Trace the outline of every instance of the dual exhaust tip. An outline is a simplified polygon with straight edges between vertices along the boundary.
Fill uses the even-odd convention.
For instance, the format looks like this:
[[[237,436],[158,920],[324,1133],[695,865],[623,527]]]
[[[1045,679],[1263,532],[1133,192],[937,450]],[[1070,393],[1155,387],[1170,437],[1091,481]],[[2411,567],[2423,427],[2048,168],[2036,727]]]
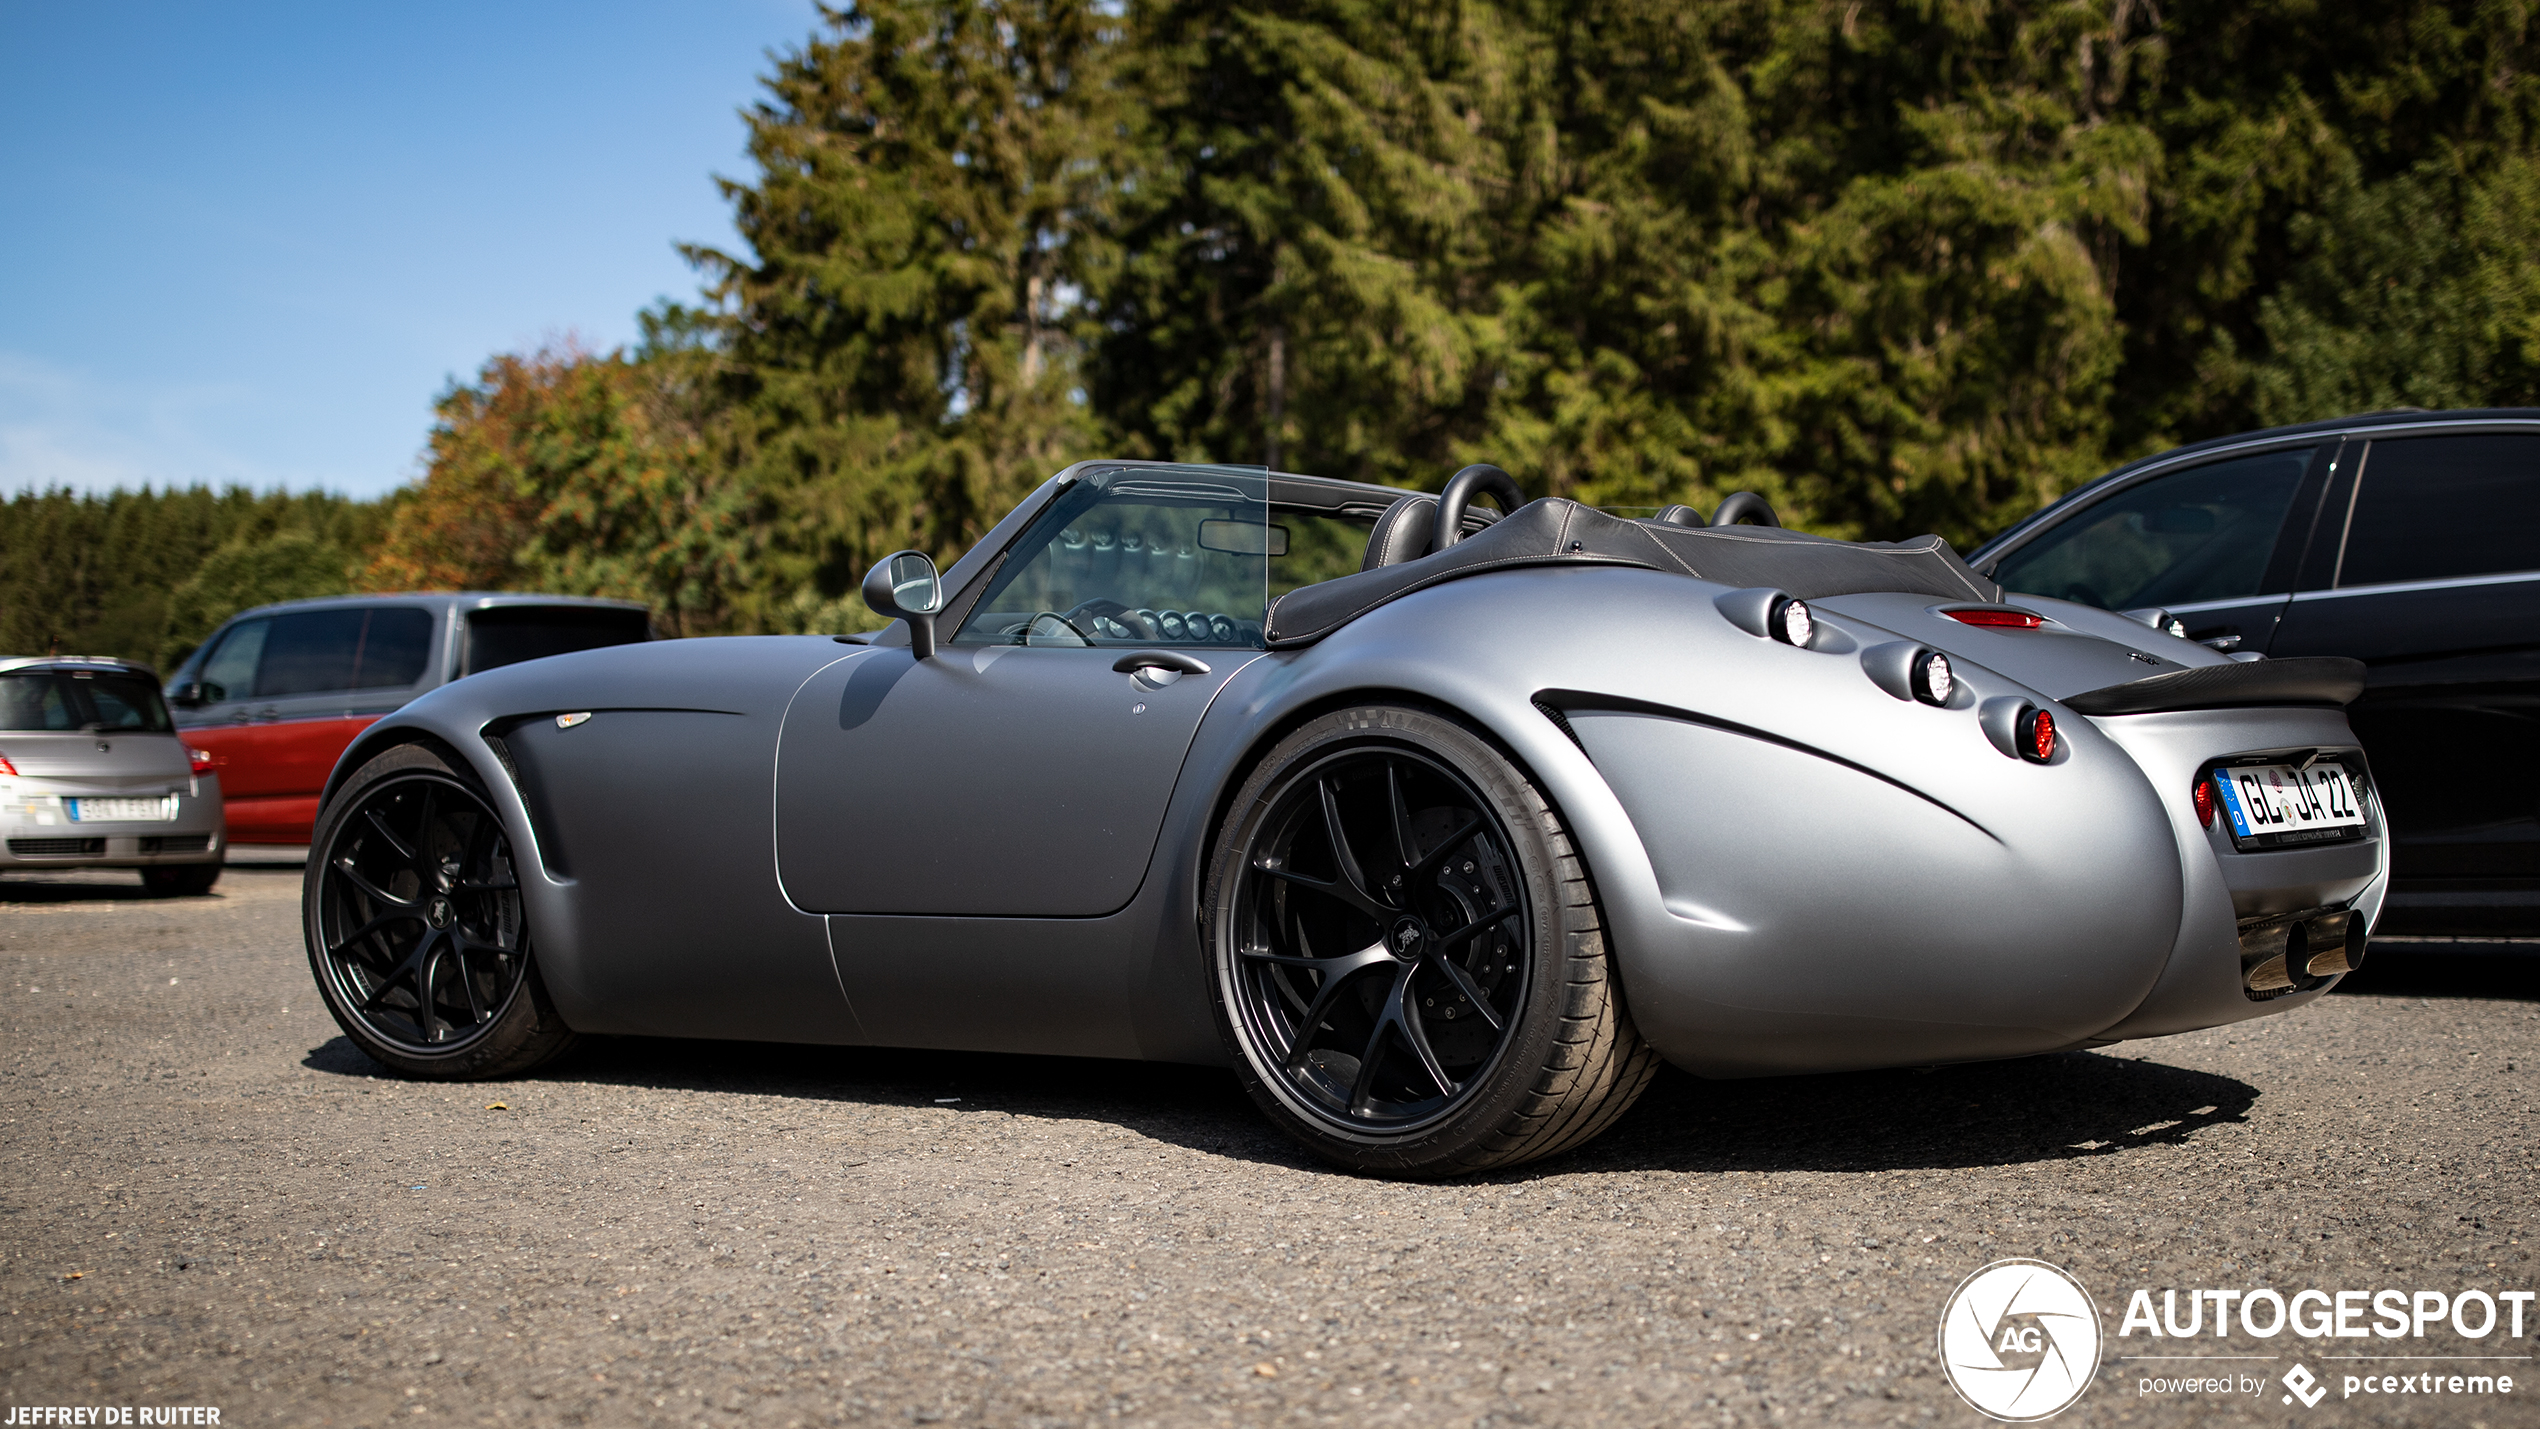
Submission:
[[[2243,920],[2240,926],[2241,958],[2244,992],[2254,1000],[2267,1000],[2320,987],[2332,978],[2357,970],[2365,958],[2369,927],[2347,908],[2322,908]]]

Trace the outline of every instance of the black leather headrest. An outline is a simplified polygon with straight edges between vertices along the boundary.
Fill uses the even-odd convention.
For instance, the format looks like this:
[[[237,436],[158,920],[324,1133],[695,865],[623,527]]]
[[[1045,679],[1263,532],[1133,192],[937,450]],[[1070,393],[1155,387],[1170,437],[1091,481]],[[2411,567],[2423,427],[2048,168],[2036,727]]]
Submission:
[[[1438,504],[1437,497],[1413,494],[1398,500],[1379,517],[1369,536],[1361,567],[1362,572],[1414,560],[1428,553]]]

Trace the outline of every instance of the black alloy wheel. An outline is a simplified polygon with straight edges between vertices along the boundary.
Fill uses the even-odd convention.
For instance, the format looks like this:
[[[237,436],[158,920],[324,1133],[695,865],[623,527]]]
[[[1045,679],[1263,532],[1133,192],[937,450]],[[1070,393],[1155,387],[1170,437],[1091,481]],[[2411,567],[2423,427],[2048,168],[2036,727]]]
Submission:
[[[1374,705],[1313,720],[1274,748],[1238,796],[1214,857],[1206,916],[1220,1024],[1255,1101],[1313,1151],[1352,1169],[1412,1175],[1459,1174],[1553,1154],[1596,1134],[1632,1102],[1656,1066],[1621,1006],[1585,873],[1543,796],[1498,748],[1458,721],[1420,709]]]
[[[1297,1098],[1347,1127],[1399,1132],[1436,1120],[1466,1093],[1506,1044],[1528,977],[1526,900],[1506,834],[1479,795],[1457,773],[1414,749],[1387,746],[1334,752],[1289,779],[1256,837],[1236,895],[1237,1013],[1252,1041],[1277,1056],[1278,1074]]]
[[[339,1026],[372,1057],[408,1074],[450,1079],[505,1075],[545,1061],[571,1041],[536,976],[513,849],[498,816],[474,782],[422,747],[408,746],[383,754],[350,779],[322,816],[303,896],[312,969]]]

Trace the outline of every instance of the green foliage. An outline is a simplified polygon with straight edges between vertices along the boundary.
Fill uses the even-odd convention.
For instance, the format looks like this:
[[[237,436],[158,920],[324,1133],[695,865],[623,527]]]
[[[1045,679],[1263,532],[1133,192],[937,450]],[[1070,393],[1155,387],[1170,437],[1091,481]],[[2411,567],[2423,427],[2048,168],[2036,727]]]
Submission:
[[[424,481],[385,507],[269,510],[252,497],[20,498],[0,539],[0,644],[154,651],[172,630],[165,596],[218,548],[252,549],[287,527],[355,555],[367,588],[478,586],[633,596],[679,633],[870,626],[854,587],[872,560],[903,546],[954,559],[1036,483],[1075,458],[1106,454],[1249,463],[1432,489],[1464,461],[1497,461],[1531,491],[1638,509],[1759,490],[1794,524],[1837,535],[1977,540],[2121,457],[2260,425],[2385,406],[2540,402],[2540,33],[2527,0],[2263,0],[2190,8],[2133,0],[1730,0],[1129,0],[858,0],[777,59],[748,121],[750,173],[727,182],[741,250],[689,249],[708,281],[701,304],[657,306],[632,351],[501,356],[441,397]]]
[[[2303,312],[2360,323],[2397,315],[2358,298],[2368,289],[2425,280],[2429,248],[2448,244],[2447,228],[2478,221],[2466,207],[2492,165],[2529,165],[2540,130],[2540,35],[2528,4],[2448,0],[2387,0],[2356,6],[2305,0],[2258,0],[2238,5],[2135,8],[2136,24],[2149,27],[2141,70],[2115,105],[2159,135],[2164,151],[2146,239],[2126,251],[2117,302],[2126,348],[2111,408],[2113,456],[2260,425],[2294,411],[2317,417],[2388,404],[2362,394],[2385,389],[2367,346],[2350,344],[2341,358]],[[2422,227],[2374,235],[2365,226],[2413,200]],[[2495,391],[2460,390],[2459,400],[2476,406],[2513,398],[2511,386]],[[2430,335],[2437,345],[2485,346],[2472,330]]]
[[[694,249],[723,314],[712,364],[725,418],[714,431],[718,458],[777,513],[761,561],[770,591],[807,584],[832,597],[847,592],[879,554],[914,545],[947,559],[977,539],[1023,493],[1066,462],[1102,451],[1097,425],[1074,394],[1078,356],[1092,329],[1082,300],[1107,261],[1090,222],[1105,202],[1124,100],[1110,75],[1117,40],[1094,4],[1071,0],[978,4],[944,0],[881,0],[828,12],[828,33],[779,59],[764,101],[747,116],[757,183],[726,185],[749,256]],[[768,602],[752,611],[762,625],[826,606]]]
[[[1120,257],[1090,365],[1092,406],[1135,449],[1190,459],[1246,460],[1427,487],[1464,459],[1497,460],[1532,490],[1639,508],[1759,489],[1797,522],[1840,535],[1981,537],[2124,454],[2256,425],[2286,404],[2256,395],[2306,383],[2322,411],[2373,385],[2350,373],[2376,316],[2330,296],[2429,263],[2415,237],[2490,211],[2473,292],[2419,321],[2427,344],[2503,354],[2539,309],[2514,266],[2518,190],[2499,180],[2434,195],[2408,225],[2366,236],[2326,217],[2360,177],[2464,146],[2528,154],[2535,40],[2520,8],[2425,4],[2334,9],[2299,3],[2164,13],[2136,0],[2050,5],[1597,4],[1241,5],[1220,2],[1137,7],[1120,67],[1144,102],[1113,223]],[[2493,402],[2521,391],[2502,357],[2468,360],[2449,400]]]
[[[0,505],[0,654],[107,654],[149,663],[161,657],[171,634],[171,594],[188,583],[213,553],[228,548],[246,549],[290,534],[344,552],[373,546],[386,522],[387,505],[320,493],[295,495],[195,488],[85,495],[65,490],[24,493]],[[337,557],[331,589],[301,589],[294,593],[325,594],[349,589],[341,556]]]
[[[240,611],[272,602],[341,594],[350,588],[344,549],[300,530],[286,530],[258,539],[232,541],[207,557],[191,578],[167,594],[164,629],[155,660],[160,669],[171,672],[226,620]]]
[[[2434,162],[2381,184],[2342,193],[2328,209],[2337,220],[2307,219],[2295,225],[2292,237],[2310,253],[2260,309],[2271,360],[2256,375],[2256,407],[2263,421],[2283,423],[2400,406],[2540,405],[2540,160],[2517,154],[2477,177]]]
[[[754,543],[752,498],[707,459],[701,439],[701,393],[709,371],[694,348],[670,341],[667,320],[656,320],[665,340],[638,359],[566,349],[492,359],[472,384],[455,384],[438,400],[425,479],[410,492],[360,579],[367,590],[510,589],[640,600],[652,606],[658,626],[679,635],[714,633],[736,625]]]

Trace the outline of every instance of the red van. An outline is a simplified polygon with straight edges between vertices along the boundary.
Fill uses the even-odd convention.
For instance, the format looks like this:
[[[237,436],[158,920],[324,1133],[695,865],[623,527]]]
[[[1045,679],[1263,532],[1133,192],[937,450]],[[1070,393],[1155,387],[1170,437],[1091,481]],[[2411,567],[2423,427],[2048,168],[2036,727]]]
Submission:
[[[649,608],[629,602],[560,596],[464,593],[332,597],[264,606],[236,615],[182,663],[167,684],[176,724],[186,743],[211,755],[219,774],[231,844],[305,844],[310,840],[320,790],[341,753],[362,728],[428,690],[482,670],[556,654],[649,639]]]

